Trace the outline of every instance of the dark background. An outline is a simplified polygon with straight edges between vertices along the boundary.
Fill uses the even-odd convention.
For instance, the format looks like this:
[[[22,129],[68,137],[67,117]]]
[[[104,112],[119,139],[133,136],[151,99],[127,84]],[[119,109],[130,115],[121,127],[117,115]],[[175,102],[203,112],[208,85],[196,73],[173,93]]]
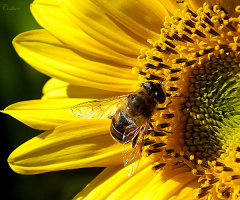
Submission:
[[[0,113],[1,137],[1,151],[0,164],[2,176],[1,198],[11,200],[51,200],[55,199],[60,200],[71,199],[79,192],[102,170],[102,168],[80,169],[47,173],[36,175],[20,175],[13,172],[7,164],[7,158],[13,150],[26,141],[40,133],[40,131],[32,129],[11,117]],[[13,103],[26,100],[38,99],[41,98],[43,85],[49,78],[35,70],[23,61],[16,53],[12,45],[13,38],[20,33],[26,31],[41,28],[39,26],[31,14],[29,6],[32,1],[30,0],[0,0],[0,90],[1,94],[0,101],[0,108],[1,110]]]

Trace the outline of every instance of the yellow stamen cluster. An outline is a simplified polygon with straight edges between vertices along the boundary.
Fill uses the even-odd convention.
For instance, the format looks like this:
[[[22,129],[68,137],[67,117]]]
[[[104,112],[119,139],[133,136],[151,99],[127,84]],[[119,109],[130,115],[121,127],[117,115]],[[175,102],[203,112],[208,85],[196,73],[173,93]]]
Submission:
[[[196,198],[207,199],[240,199],[240,131],[239,127],[240,119],[240,83],[239,79],[240,65],[240,41],[239,37],[240,29],[240,16],[233,17],[220,5],[211,6],[205,2],[203,7],[199,8],[196,13],[187,7],[178,11],[176,16],[167,17],[158,40],[148,40],[154,47],[149,50],[142,50],[142,54],[139,59],[141,65],[138,70],[140,80],[144,81],[148,80],[162,82],[167,92],[167,101],[156,113],[152,118],[152,127],[144,145],[148,146],[147,153],[156,161],[155,170],[161,169],[166,165],[175,165],[183,163],[189,167],[194,175],[199,176],[199,180],[202,185],[196,194]],[[240,6],[237,6],[235,11],[240,13]]]

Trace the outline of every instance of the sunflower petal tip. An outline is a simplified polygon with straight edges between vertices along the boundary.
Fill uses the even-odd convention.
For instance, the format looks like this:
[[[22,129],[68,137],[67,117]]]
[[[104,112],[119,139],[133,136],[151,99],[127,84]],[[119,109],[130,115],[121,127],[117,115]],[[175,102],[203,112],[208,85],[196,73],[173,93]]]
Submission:
[[[35,172],[30,171],[27,169],[25,168],[27,167],[23,167],[19,165],[18,165],[15,163],[9,160],[8,159],[8,163],[11,169],[16,173],[23,175],[27,175],[38,174],[37,172],[33,173]]]
[[[7,161],[11,169],[15,172],[19,174],[23,174],[21,175],[27,174],[26,170],[22,167],[19,166],[15,160],[16,160],[14,155],[14,151],[8,158]]]

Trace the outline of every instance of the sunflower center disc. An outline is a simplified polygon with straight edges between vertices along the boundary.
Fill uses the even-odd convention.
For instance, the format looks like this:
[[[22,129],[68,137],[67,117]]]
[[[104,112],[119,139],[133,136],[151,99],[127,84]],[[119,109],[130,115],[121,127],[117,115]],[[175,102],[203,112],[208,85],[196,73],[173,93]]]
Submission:
[[[239,111],[237,111],[240,103],[239,94],[239,79],[238,74],[240,69],[239,68],[238,58],[231,52],[227,52],[218,56],[213,55],[208,62],[203,63],[203,66],[194,69],[190,78],[189,95],[186,99],[186,101],[183,106],[183,113],[186,118],[184,134],[185,142],[187,149],[196,159],[200,159],[204,161],[211,161],[220,156],[227,144],[229,146],[228,142],[230,135],[226,138],[226,134],[231,130],[223,130],[230,128],[237,128],[239,123]],[[232,137],[236,137],[235,133]]]
[[[171,169],[183,164],[189,167],[194,175],[199,176],[200,188],[196,194],[196,198],[222,198],[239,199],[240,172],[239,168],[240,158],[240,90],[239,76],[240,68],[240,41],[239,37],[240,29],[240,17],[231,17],[221,5],[210,6],[207,2],[195,12],[187,7],[182,10],[178,10],[175,16],[167,17],[158,40],[147,40],[154,47],[150,49],[142,49],[142,55],[138,57],[140,65],[138,68],[133,68],[133,72],[138,73],[140,81],[144,82],[149,81],[162,82],[167,93],[167,99],[164,105],[159,105],[158,111],[151,117],[152,124],[145,142],[147,155],[153,158],[154,171],[165,169],[169,165]],[[240,11],[240,6],[237,6],[233,15],[237,16]]]

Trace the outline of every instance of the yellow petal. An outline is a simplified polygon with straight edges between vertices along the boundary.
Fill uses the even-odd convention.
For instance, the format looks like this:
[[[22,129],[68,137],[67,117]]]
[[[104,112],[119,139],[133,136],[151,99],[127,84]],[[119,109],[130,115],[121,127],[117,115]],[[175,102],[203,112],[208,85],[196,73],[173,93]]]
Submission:
[[[148,159],[144,159],[146,160],[141,161],[136,173],[129,180],[129,177],[126,169],[121,166],[108,167],[97,177],[82,191],[73,199],[78,200],[82,199],[86,200],[93,199],[131,199],[136,194],[153,178],[155,174],[151,169],[150,162],[152,162]],[[142,181],[142,179],[143,178],[146,180]]]
[[[179,192],[182,194],[180,191],[185,188],[185,187],[188,183],[194,189],[196,189],[196,185],[195,182],[197,178],[197,177],[192,174],[191,171],[186,171],[183,169],[178,169],[167,172],[171,174],[171,177],[168,177],[167,181],[164,175],[160,181],[154,180],[156,181],[154,185],[153,184],[151,188],[149,187],[145,188],[150,190],[149,191],[145,193],[141,193],[144,194],[142,199],[149,198],[149,199],[158,200],[168,200],[172,197],[176,195],[175,194]],[[169,175],[164,174],[165,176],[169,176]]]
[[[168,11],[170,13],[172,14],[170,15],[176,15],[176,11],[179,9],[183,9],[185,4],[189,1],[188,0],[184,0],[184,2],[182,3],[176,3],[178,2],[182,2],[182,0],[159,0],[162,4]]]
[[[189,0],[189,4],[195,13],[196,11],[197,13],[198,8],[203,6],[203,3],[207,1],[205,0],[199,0],[197,1],[193,0]],[[210,1],[210,5],[214,5],[216,2],[217,1],[214,0]]]
[[[97,177],[82,191],[73,199],[78,200],[85,199],[83,200],[98,199],[105,199],[112,200],[119,199],[123,200],[134,199],[138,200],[143,199],[169,200],[173,196],[180,190],[184,188],[187,184],[191,185],[195,179],[196,179],[189,170],[188,168],[183,168],[171,169],[164,172],[157,173],[152,170],[152,165],[149,165],[151,161],[147,158],[143,159],[145,160],[141,160],[140,165],[136,173],[130,178],[128,176],[125,168],[120,167],[109,167],[106,169]],[[192,185],[194,187],[197,185]]]
[[[79,122],[73,122],[57,127],[56,129],[47,131],[37,136],[23,144],[12,152],[8,160],[11,168],[16,172],[22,174],[35,174],[53,171],[72,169],[87,167],[102,167],[122,164],[122,144],[115,142],[110,135],[109,130],[110,122],[107,118],[106,120],[87,120]]]
[[[70,113],[71,108],[80,103],[85,101],[92,100],[90,99],[51,99],[49,100],[37,100],[25,101],[16,103],[9,106],[2,112],[10,115],[25,124],[33,128],[41,130],[49,130],[54,128],[57,126],[73,121],[78,121],[84,119],[77,117]]]
[[[128,28],[136,34],[140,36],[145,39],[152,38],[158,38],[158,34],[163,26],[164,18],[166,16],[168,16],[168,12],[161,3],[156,0],[133,0],[129,1],[123,0],[116,1],[112,0],[93,0],[93,2],[101,8],[108,14],[116,20]]]
[[[111,91],[100,89],[90,87],[73,85],[66,82],[61,81],[57,79],[51,78],[44,86],[43,91],[44,97],[43,95],[42,99],[46,99],[69,98],[79,98],[96,99],[111,98],[109,97],[120,96],[126,94],[126,93],[117,92],[115,91]]]
[[[183,199],[191,200],[195,200],[196,198],[197,197],[193,194],[196,194],[196,192],[200,186],[200,183],[199,183],[197,178],[195,179],[187,184],[188,185],[183,186],[183,188],[176,193],[175,194],[174,196],[169,199],[170,200],[185,200]]]
[[[149,45],[145,39],[141,38],[119,23],[109,16],[100,8],[90,1],[61,0],[60,6],[69,18],[82,30],[90,36],[101,43],[118,52],[122,54],[135,55],[139,55],[140,49],[148,45]],[[132,54],[136,52],[138,54]]]
[[[122,52],[118,53],[116,48],[124,48],[117,45],[113,46],[114,42],[111,42],[111,46],[107,46],[98,41],[91,36],[93,35],[89,35],[79,28],[72,20],[68,18],[60,7],[58,3],[54,4],[56,5],[49,4],[47,0],[42,0],[38,1],[34,1],[31,5],[31,10],[33,15],[40,25],[50,32],[53,35],[62,41],[70,47],[76,49],[84,54],[91,55],[89,59],[93,59],[96,57],[103,59],[110,60],[114,62],[122,64],[131,66],[137,64],[137,60],[136,59],[139,54],[140,50],[140,45],[135,44],[132,49],[128,49],[128,51],[123,50],[125,53],[125,55],[122,54]]]
[[[35,31],[26,32],[21,34],[14,39],[13,43],[16,50],[21,57],[32,66],[41,72],[48,75],[70,83],[75,85],[79,85],[98,88],[107,90],[116,91],[120,91],[125,92],[131,90],[132,85],[136,83],[136,79],[132,75],[131,68],[121,66],[110,62],[106,63],[102,63],[100,59],[90,60],[86,59],[84,55],[79,52],[71,50],[64,44],[55,38],[46,31],[44,30],[33,30]]]

